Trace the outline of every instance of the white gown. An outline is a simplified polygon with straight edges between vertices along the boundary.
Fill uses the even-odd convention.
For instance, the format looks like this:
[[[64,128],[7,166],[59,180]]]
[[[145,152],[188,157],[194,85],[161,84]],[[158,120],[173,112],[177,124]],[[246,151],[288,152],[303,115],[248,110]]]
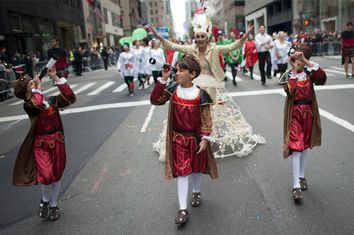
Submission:
[[[224,87],[224,82],[217,81],[212,75],[208,62],[206,60],[200,61],[201,69],[202,69],[201,74],[192,82],[196,85],[206,90],[215,102],[215,105],[212,107],[213,129],[211,137],[213,142],[212,146],[214,150],[214,154],[216,158],[221,158],[231,156],[236,156],[241,158],[249,155],[257,144],[266,144],[265,138],[258,134],[254,134],[251,125],[249,125],[242,114],[240,109],[229,94],[229,93]],[[159,153],[159,161],[164,163],[166,133],[167,125],[167,118],[163,124],[164,128],[159,137],[158,141],[153,144],[153,149]]]

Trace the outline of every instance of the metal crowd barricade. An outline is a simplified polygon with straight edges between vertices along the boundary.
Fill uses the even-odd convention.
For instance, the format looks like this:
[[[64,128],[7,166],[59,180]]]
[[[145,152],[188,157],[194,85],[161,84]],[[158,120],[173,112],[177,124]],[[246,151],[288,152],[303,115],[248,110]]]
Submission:
[[[311,42],[307,43],[312,47],[312,55],[317,56],[326,56],[341,55],[340,46],[340,42],[338,41],[326,41],[324,42],[317,42],[315,43]]]
[[[4,71],[4,77],[2,78],[0,78],[0,101],[6,100],[7,99],[13,96],[13,87],[14,83],[16,80],[16,76],[13,70],[12,69],[8,69],[5,73]]]

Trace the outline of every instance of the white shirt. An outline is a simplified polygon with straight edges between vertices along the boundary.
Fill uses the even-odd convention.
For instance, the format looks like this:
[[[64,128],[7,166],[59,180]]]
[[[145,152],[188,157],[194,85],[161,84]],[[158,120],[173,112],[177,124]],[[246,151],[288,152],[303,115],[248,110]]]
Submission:
[[[134,47],[133,51],[135,56],[136,61],[136,65],[137,73],[141,73],[144,74],[144,66],[145,68],[144,59],[144,49],[143,47],[139,47],[139,48]]]
[[[291,43],[287,41],[285,41],[282,43],[281,44],[279,40],[275,40],[272,44],[273,44],[274,53],[277,65],[278,64],[283,64],[288,63],[288,52],[291,47]]]
[[[268,49],[267,48],[266,50],[265,45],[261,46],[262,44],[267,43],[271,43],[272,41],[272,40],[271,36],[265,33],[266,34],[262,34],[260,33],[256,35],[255,40],[256,44],[256,48],[258,52],[265,52],[270,50]]]
[[[150,50],[150,54],[151,58],[153,58],[162,63],[165,63],[166,62],[163,50],[160,48],[156,49],[152,49]],[[151,65],[152,71],[162,71],[162,68],[160,66],[156,65],[152,65],[152,67]]]
[[[135,56],[131,51],[129,52],[122,52],[119,56],[117,64],[117,69],[121,71],[120,72],[122,77],[131,76],[135,77],[136,75],[136,69],[135,71],[136,61]]]

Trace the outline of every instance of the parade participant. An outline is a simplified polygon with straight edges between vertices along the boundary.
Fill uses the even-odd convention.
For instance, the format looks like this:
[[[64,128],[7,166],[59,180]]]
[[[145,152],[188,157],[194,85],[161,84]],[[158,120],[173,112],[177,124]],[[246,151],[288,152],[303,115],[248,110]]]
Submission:
[[[150,54],[151,58],[153,58],[161,63],[165,63],[166,61],[163,50],[160,47],[160,41],[155,39],[151,41],[151,47]],[[157,83],[157,78],[162,76],[162,68],[158,65],[156,64],[151,66],[152,74],[155,84]]]
[[[201,205],[202,200],[200,186],[201,186],[202,174],[208,174],[213,178],[218,178],[216,163],[209,141],[212,128],[212,122],[210,106],[213,102],[207,92],[193,84],[192,80],[199,76],[201,69],[199,64],[196,59],[187,54],[182,60],[177,63],[176,82],[166,87],[167,80],[171,74],[170,70],[163,70],[162,75],[158,80],[151,95],[151,103],[155,105],[162,105],[169,101],[168,125],[166,139],[166,149],[165,176],[168,180],[177,176],[179,207],[175,221],[176,224],[182,224],[187,221],[189,214],[187,207],[188,183],[189,175],[192,175],[193,191],[191,201],[192,207],[197,207]]]
[[[234,86],[237,86],[236,78],[237,74],[237,68],[240,63],[241,65],[242,59],[242,48],[239,49],[235,50],[234,50],[226,54],[224,58],[226,64],[230,66],[233,79],[232,81]],[[235,35],[232,31],[230,34],[230,39],[227,41],[229,42],[228,44],[232,43],[236,41]]]
[[[305,169],[308,158],[308,149],[321,145],[321,126],[318,106],[314,89],[313,84],[320,85],[324,85],[326,81],[326,73],[320,68],[318,64],[309,61],[312,52],[310,47],[304,44],[300,44],[289,49],[290,57],[289,61],[292,67],[281,78],[279,83],[282,84],[287,95],[285,103],[284,114],[284,134],[283,157],[287,158],[292,155],[293,190],[292,193],[293,198],[296,202],[303,199],[302,191],[308,188],[307,182],[305,178]]]
[[[152,74],[151,68],[151,64],[149,62],[150,57],[151,59],[151,55],[150,50],[151,50],[148,39],[146,38],[145,38],[142,40],[143,44],[143,65],[142,65],[144,68],[144,74],[146,81],[146,86],[144,87],[148,88],[150,85],[150,78]]]
[[[125,43],[123,46],[123,51],[119,56],[117,63],[117,67],[118,73],[119,71],[121,75],[128,87],[129,94],[130,96],[134,96],[134,77],[136,77],[136,59],[134,54],[130,49],[129,43]]]
[[[245,66],[249,69],[250,73],[250,78],[253,79],[253,67],[255,63],[256,63],[258,59],[258,55],[255,42],[254,41],[253,35],[249,34],[248,39],[245,43],[244,50],[244,56],[246,61],[246,65]]]
[[[240,109],[230,96],[228,91],[224,87],[224,81],[225,74],[220,66],[219,53],[227,53],[242,47],[253,26],[249,27],[244,36],[240,39],[231,44],[220,46],[214,44],[208,41],[211,34],[212,25],[209,17],[204,12],[195,14],[193,21],[195,36],[195,44],[189,45],[181,45],[173,43],[163,38],[157,34],[155,27],[151,24],[151,32],[161,41],[165,47],[170,47],[176,51],[179,51],[193,56],[197,59],[201,66],[201,75],[192,81],[194,84],[206,90],[216,104],[213,107],[213,119],[214,123],[213,132],[213,136],[214,144],[219,146],[215,148],[215,157],[236,156],[243,157],[249,155],[257,144],[265,142],[264,138],[254,134],[251,126],[246,121],[242,114]],[[158,141],[152,146],[160,155],[159,160],[163,161],[164,132],[162,132]],[[230,147],[226,151],[226,146]]]
[[[277,40],[273,41],[273,45],[274,55],[275,62],[277,66],[277,72],[279,72],[281,77],[284,74],[287,69],[288,65],[288,52],[291,46],[291,43],[285,40],[285,35],[283,31],[279,31],[278,35]]]
[[[354,78],[354,37],[353,24],[349,21],[346,26],[347,30],[342,32],[341,42],[342,54],[342,64],[344,64],[345,74],[346,72],[346,78],[349,78],[348,64],[351,62],[352,64],[352,73],[351,77]]]
[[[138,89],[144,89],[144,85],[145,81],[144,82],[145,77],[145,73],[144,71],[145,67],[144,55],[144,48],[140,46],[140,41],[138,40],[134,40],[133,43],[133,51],[135,56],[136,62],[137,63],[135,68],[137,69],[136,73],[138,77],[137,77],[139,81],[139,85]]]
[[[57,76],[61,78],[62,77],[68,78],[68,73],[67,68],[69,61],[68,57],[69,55],[66,50],[60,47],[58,38],[55,36],[54,35],[51,39],[51,44],[52,48],[47,51],[48,57],[51,58],[56,58],[58,59],[54,66],[55,66],[57,74]]]
[[[262,85],[265,85],[266,81],[266,79],[265,81],[266,75],[269,80],[271,77],[271,66],[272,68],[270,50],[272,46],[272,37],[265,32],[265,26],[261,25],[259,28],[260,33],[256,35],[255,40],[258,53],[259,65],[259,70],[261,74],[261,79]],[[267,67],[265,72],[265,63],[267,63]]]
[[[48,217],[48,209],[49,211],[49,220],[54,221],[60,218],[59,210],[57,203],[60,190],[61,178],[65,168],[66,163],[65,142],[63,130],[63,126],[59,112],[59,108],[63,108],[75,102],[76,99],[74,94],[64,77],[59,78],[54,67],[48,71],[49,76],[59,88],[60,95],[44,98],[42,91],[41,82],[38,75],[33,79],[27,76],[22,77],[14,84],[14,92],[17,98],[24,100],[24,111],[28,114],[31,124],[30,129],[25,139],[20,148],[15,164],[13,175],[13,185],[24,186],[34,185],[40,183],[42,194],[38,212],[38,216],[44,219]]]

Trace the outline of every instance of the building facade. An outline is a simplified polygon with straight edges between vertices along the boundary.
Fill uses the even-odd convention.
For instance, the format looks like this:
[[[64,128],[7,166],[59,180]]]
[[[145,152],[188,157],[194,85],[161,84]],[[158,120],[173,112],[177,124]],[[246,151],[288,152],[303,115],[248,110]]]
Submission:
[[[121,23],[123,27],[123,32],[124,36],[130,36],[134,30],[135,29],[143,23],[142,14],[141,2],[138,0],[119,0],[119,5],[121,9],[121,16],[122,20]]]
[[[255,32],[257,35],[259,26],[263,25],[267,26],[268,33],[276,32],[281,30],[290,33],[298,34],[300,31],[311,32],[318,31],[327,32],[334,31],[339,32],[343,31],[347,22],[354,22],[354,0],[310,0],[306,1],[300,0],[287,1],[273,0],[245,0],[245,24],[253,24],[255,27]]]
[[[41,1],[29,0],[27,1],[13,0],[11,1],[0,1],[0,47],[6,47],[8,53],[11,54],[17,51],[22,54],[27,52],[40,53],[45,59],[46,52],[50,47],[50,38],[55,35],[59,37],[62,47],[69,49],[73,48],[85,39],[85,33],[84,20],[81,0],[56,0]]]
[[[236,29],[243,32],[245,31],[245,22],[244,14],[245,0],[224,0],[224,19],[227,25],[227,27],[225,27],[226,31],[227,34],[230,29]]]

